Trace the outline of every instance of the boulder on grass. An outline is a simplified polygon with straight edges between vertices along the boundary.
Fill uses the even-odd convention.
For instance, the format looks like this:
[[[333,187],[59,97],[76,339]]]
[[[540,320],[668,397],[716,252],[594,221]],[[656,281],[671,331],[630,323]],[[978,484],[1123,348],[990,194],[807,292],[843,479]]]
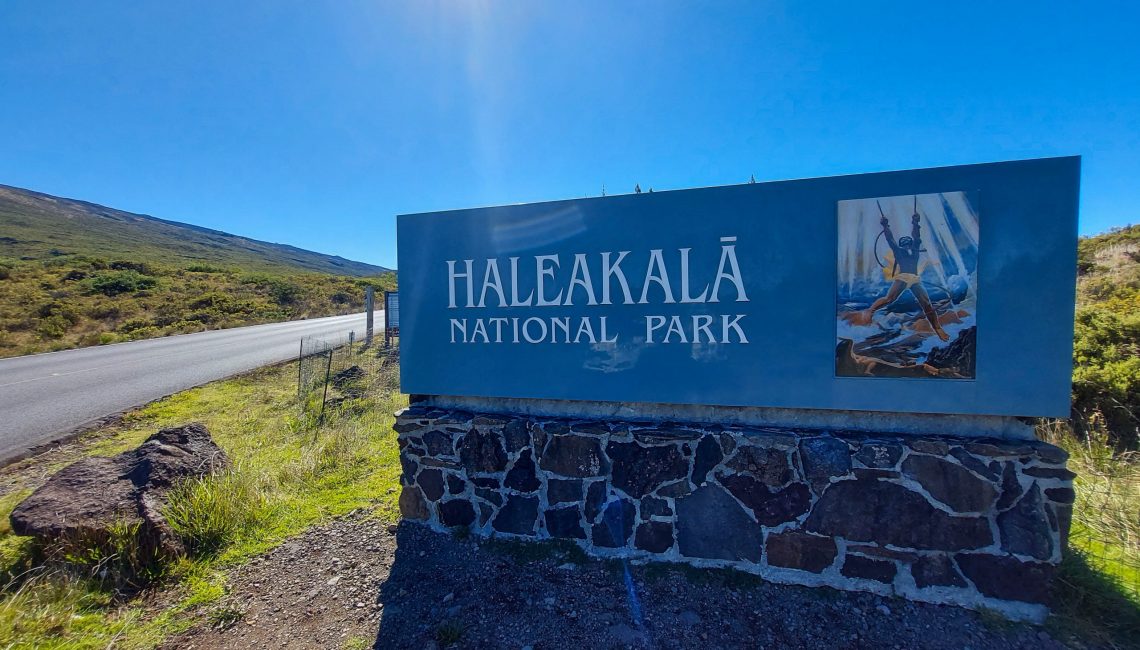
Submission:
[[[185,550],[171,531],[162,514],[168,490],[181,480],[203,476],[229,465],[226,455],[214,442],[205,426],[199,423],[162,429],[136,448],[111,457],[89,457],[72,464],[57,473],[16,507],[9,516],[13,533],[34,537],[45,545],[97,549],[110,543],[117,531],[135,530],[139,546],[147,557],[155,558],[180,556]]]

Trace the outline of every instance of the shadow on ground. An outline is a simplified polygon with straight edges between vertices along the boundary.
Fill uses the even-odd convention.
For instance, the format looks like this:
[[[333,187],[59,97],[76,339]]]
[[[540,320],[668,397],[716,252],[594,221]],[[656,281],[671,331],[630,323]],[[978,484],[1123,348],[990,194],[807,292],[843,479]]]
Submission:
[[[418,524],[404,522],[396,529],[396,549],[392,566],[377,595],[382,608],[374,648],[701,648],[881,648],[1061,648],[1042,628],[984,620],[972,611],[861,594],[769,584],[746,573],[724,570],[698,570],[678,565],[654,564],[634,567],[617,560],[590,560],[574,544],[480,540],[460,534],[435,533]]]

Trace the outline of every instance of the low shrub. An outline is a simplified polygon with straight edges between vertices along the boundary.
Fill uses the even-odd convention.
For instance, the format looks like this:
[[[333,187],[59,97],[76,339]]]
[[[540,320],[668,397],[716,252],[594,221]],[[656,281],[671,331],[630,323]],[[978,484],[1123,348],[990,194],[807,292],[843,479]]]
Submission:
[[[99,293],[111,297],[123,294],[136,292],[156,286],[158,280],[151,276],[143,274],[135,270],[121,270],[117,271],[107,271],[98,273],[87,281],[91,293]]]

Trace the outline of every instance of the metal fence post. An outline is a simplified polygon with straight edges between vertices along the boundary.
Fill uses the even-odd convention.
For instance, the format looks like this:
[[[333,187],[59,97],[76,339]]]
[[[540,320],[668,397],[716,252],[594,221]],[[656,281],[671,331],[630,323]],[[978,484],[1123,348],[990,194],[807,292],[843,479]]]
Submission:
[[[325,403],[327,400],[328,385],[329,385],[331,370],[331,364],[334,350],[330,349],[328,353],[326,369],[326,375],[321,408],[318,420],[319,422],[323,422],[323,415],[325,411]]]
[[[302,337],[300,344],[298,359],[298,378],[297,387],[298,397],[300,397],[302,393],[302,376],[304,341]]]
[[[365,344],[367,347],[371,347],[373,339],[374,321],[374,290],[372,286],[366,287],[365,302],[366,321]]]

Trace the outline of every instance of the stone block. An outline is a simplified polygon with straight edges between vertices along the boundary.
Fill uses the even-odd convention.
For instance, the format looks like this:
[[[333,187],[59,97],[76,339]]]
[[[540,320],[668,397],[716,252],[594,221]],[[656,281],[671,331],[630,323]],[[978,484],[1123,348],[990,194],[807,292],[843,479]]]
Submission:
[[[581,525],[580,512],[576,506],[569,506],[546,511],[544,514],[547,531],[551,537],[560,538],[586,539],[586,535]]]
[[[612,472],[611,485],[632,497],[640,499],[662,484],[677,480],[689,476],[689,463],[675,444],[671,444],[645,447],[636,442],[625,443],[611,442],[606,446],[606,453],[612,464]]]
[[[584,498],[582,480],[572,479],[573,480],[561,479],[548,479],[547,484],[547,497],[548,503],[554,504],[571,502],[572,503],[583,502]]]
[[[704,483],[708,473],[720,463],[723,458],[723,453],[715,435],[702,436],[697,446],[692,472],[692,483],[699,486]]]
[[[676,501],[678,546],[681,554],[693,558],[720,559],[734,561],[745,560],[758,563],[762,557],[763,538],[761,529],[732,497],[720,487],[707,485]]]
[[[854,457],[867,468],[884,469],[894,468],[901,457],[903,449],[900,443],[888,442],[872,441],[874,442],[864,442]]]
[[[740,473],[752,476],[757,480],[770,487],[779,487],[787,484],[793,479],[794,473],[790,461],[788,452],[782,449],[776,449],[751,445],[742,445],[737,448],[736,454],[725,464],[728,468]]]
[[[931,505],[924,497],[899,485],[882,481],[855,481],[839,481],[832,485],[815,504],[804,525],[805,530],[824,535],[909,549],[950,551],[981,548],[994,543],[988,522],[983,518],[953,517]]]
[[[635,548],[653,553],[663,553],[674,547],[673,524],[666,522],[649,521],[640,524],[637,528],[634,543]]]
[[[603,454],[601,445],[597,437],[574,435],[559,435],[553,437],[548,441],[539,463],[542,469],[562,477],[581,478],[603,476],[610,472],[610,464]]]
[[[459,444],[459,455],[462,464],[467,471],[473,473],[493,473],[502,471],[506,467],[507,457],[500,437],[494,433],[472,429],[465,434]]]
[[[417,481],[425,496],[431,501],[437,501],[442,497],[444,490],[443,474],[441,470],[434,468],[425,468],[418,474]]]
[[[997,556],[986,554],[957,554],[954,559],[965,575],[983,595],[998,599],[1045,604],[1049,603],[1049,586],[1054,567],[1048,563],[1023,562],[1012,556]]]
[[[960,465],[943,459],[925,455],[912,454],[907,457],[902,466],[903,474],[919,483],[930,495],[956,512],[985,512],[992,508],[997,493],[992,483],[981,478]]]
[[[539,501],[537,497],[529,496],[507,495],[505,504],[499,510],[492,521],[492,527],[499,532],[533,536],[535,532],[534,528],[537,521]]]
[[[503,483],[504,487],[522,492],[534,492],[540,487],[541,483],[537,477],[535,464],[531,456],[531,450],[527,449],[522,452],[506,475]]]
[[[462,499],[452,499],[447,501],[440,503],[438,507],[440,521],[442,525],[450,527],[466,527],[471,525],[475,519],[475,514],[473,506],[469,501]]]
[[[812,535],[797,531],[791,531],[782,533],[772,533],[768,535],[766,544],[768,565],[803,570],[815,573],[820,573],[832,564],[837,554],[836,543],[832,538]]]
[[[889,584],[893,581],[897,571],[897,567],[893,562],[869,558],[856,555],[847,555],[841,569],[841,575],[851,578],[867,579]]]
[[[940,554],[922,556],[915,560],[911,566],[911,573],[917,587],[922,588],[942,586],[963,588],[969,586],[958,571],[950,557]]]
[[[621,548],[627,546],[633,530],[635,511],[634,505],[626,499],[620,499],[609,502],[603,510],[600,522],[592,527],[593,544],[608,548]]]
[[[430,513],[427,503],[418,487],[414,486],[404,486],[401,491],[398,503],[401,514],[404,518],[415,520],[425,520],[430,518]]]
[[[1054,548],[1053,531],[1043,501],[1040,488],[1035,482],[1021,499],[1010,509],[998,515],[997,522],[1000,533],[1002,550],[1010,553],[1029,556],[1042,560],[1050,559]]]
[[[805,483],[794,483],[783,489],[773,491],[764,484],[745,474],[724,475],[718,474],[717,479],[731,494],[752,511],[758,522],[765,526],[774,526],[794,520],[809,510],[811,501],[811,492]]]

